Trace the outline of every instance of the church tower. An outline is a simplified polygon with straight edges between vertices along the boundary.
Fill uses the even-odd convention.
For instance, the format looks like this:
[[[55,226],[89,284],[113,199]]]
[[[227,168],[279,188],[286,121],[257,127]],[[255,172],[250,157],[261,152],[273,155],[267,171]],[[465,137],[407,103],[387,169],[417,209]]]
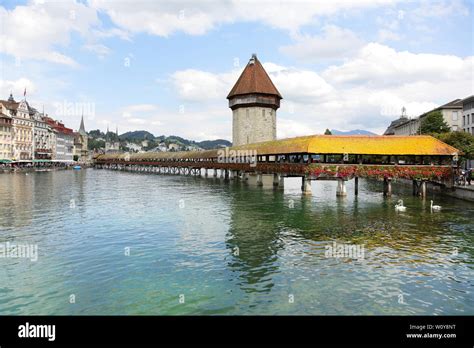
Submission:
[[[282,97],[254,53],[239,78],[227,97],[229,101],[229,106],[233,112],[232,141],[234,146],[266,141],[276,140],[276,111],[280,106],[280,101]]]

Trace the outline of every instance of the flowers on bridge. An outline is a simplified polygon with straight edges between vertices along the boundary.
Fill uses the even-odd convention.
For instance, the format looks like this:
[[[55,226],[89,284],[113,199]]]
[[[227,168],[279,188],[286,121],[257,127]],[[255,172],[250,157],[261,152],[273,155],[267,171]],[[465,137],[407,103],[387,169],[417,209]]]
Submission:
[[[421,166],[376,165],[334,165],[312,164],[307,167],[306,172],[309,175],[317,177],[327,177],[350,178],[355,176],[362,177],[380,179],[388,178],[392,179],[397,178],[423,180],[441,180],[450,178],[451,174],[451,167]]]

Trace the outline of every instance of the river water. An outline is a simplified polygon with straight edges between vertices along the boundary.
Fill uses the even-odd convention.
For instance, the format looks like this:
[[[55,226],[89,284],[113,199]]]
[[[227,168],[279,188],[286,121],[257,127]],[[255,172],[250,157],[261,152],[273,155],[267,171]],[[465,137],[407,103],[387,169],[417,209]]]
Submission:
[[[174,315],[183,314],[273,314],[356,315],[383,314],[474,315],[474,204],[431,194],[426,201],[411,195],[410,189],[394,184],[394,195],[387,199],[381,195],[381,183],[361,180],[358,198],[354,197],[352,183],[348,184],[348,197],[336,198],[336,182],[313,182],[313,196],[302,196],[299,179],[286,179],[284,190],[273,190],[235,182],[225,183],[220,179],[133,173],[89,169],[76,171],[0,174],[0,243],[37,245],[38,261],[25,258],[0,257],[0,314],[73,314],[77,315],[126,314]],[[344,244],[358,246],[358,256],[328,254],[329,249]],[[394,204],[403,197],[407,212],[395,213]],[[444,207],[440,213],[430,213],[429,199]]]

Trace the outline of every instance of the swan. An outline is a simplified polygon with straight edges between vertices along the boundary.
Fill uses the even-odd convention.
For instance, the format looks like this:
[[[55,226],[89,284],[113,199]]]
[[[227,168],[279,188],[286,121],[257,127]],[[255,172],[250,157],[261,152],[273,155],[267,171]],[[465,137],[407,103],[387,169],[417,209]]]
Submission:
[[[401,198],[395,206],[395,210],[398,212],[405,212],[407,207],[403,206],[403,200],[402,201]]]
[[[441,210],[441,206],[437,205],[433,205],[433,200],[431,200],[431,211],[439,211]]]

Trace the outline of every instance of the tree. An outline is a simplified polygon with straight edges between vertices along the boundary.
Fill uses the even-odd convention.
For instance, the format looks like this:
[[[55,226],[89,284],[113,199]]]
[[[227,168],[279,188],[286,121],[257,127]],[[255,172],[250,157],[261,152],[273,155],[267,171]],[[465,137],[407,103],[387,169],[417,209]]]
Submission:
[[[433,111],[429,113],[421,119],[420,132],[422,134],[439,134],[443,133],[450,132],[450,128],[448,124],[444,120],[441,111]]]
[[[456,132],[451,132],[440,134],[435,134],[435,137],[448,144],[460,150],[465,154],[461,156],[461,159],[474,159],[474,136],[467,132],[461,131],[454,131]]]
[[[325,135],[332,135],[332,132],[328,129],[327,128],[324,134]]]

